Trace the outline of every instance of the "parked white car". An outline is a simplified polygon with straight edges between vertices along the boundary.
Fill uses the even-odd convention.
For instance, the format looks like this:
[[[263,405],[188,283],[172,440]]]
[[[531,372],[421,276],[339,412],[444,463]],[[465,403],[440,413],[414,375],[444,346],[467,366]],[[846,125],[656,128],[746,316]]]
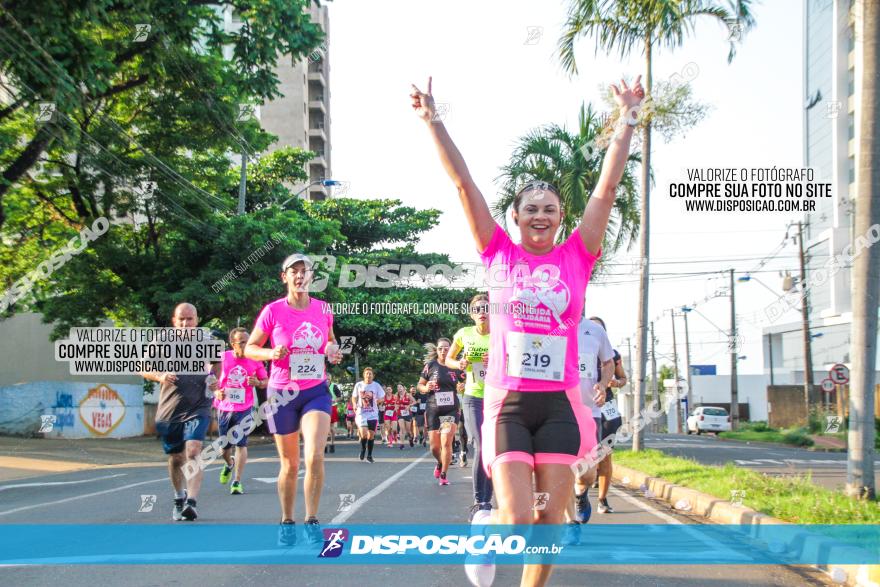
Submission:
[[[712,432],[717,433],[731,430],[731,425],[730,416],[726,409],[717,407],[698,407],[694,411],[687,419],[687,434],[695,433],[699,435],[703,432]]]

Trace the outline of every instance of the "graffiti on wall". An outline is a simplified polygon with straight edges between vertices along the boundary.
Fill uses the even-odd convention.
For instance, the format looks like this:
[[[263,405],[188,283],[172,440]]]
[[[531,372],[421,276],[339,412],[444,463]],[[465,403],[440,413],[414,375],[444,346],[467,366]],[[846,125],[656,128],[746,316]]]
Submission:
[[[79,404],[79,417],[90,433],[96,436],[106,436],[120,424],[125,415],[125,403],[116,391],[103,384],[89,390]]]
[[[62,430],[66,427],[71,428],[74,426],[74,414],[75,406],[72,394],[65,392],[55,391],[55,404],[52,406],[55,417],[49,430],[57,429]]]

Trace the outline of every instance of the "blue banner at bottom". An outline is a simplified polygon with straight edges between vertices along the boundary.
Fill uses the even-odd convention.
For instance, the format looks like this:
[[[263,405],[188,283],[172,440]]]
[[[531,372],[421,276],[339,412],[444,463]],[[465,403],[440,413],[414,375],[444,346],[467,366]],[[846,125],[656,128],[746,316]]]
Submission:
[[[195,524],[181,523],[166,525],[0,525],[0,564],[48,565],[93,564],[319,564],[458,564],[480,562],[515,565],[540,563],[566,565],[664,564],[669,565],[746,564],[750,565],[861,564],[880,564],[880,527],[872,525],[581,525],[577,544],[567,525],[510,526],[344,524],[306,530],[306,526]]]

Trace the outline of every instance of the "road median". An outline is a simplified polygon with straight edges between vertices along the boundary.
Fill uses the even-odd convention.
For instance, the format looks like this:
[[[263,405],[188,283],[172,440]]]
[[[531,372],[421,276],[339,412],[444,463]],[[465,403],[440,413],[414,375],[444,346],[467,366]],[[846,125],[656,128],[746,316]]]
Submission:
[[[664,501],[678,512],[698,516],[717,524],[749,526],[743,530],[756,540],[772,535],[770,527],[784,525],[876,524],[880,518],[880,508],[876,502],[855,502],[835,492],[814,486],[806,487],[800,479],[775,479],[729,465],[722,467],[703,465],[687,459],[667,456],[657,451],[648,450],[637,453],[616,453],[612,480],[621,485],[640,492],[647,498]],[[837,582],[858,587],[880,587],[880,565],[871,564],[821,565],[814,565],[828,574]],[[808,532],[806,528],[796,544],[788,544],[801,552],[832,553],[852,550],[851,546],[836,542],[827,536]],[[779,512],[778,517],[748,506],[747,501],[762,509],[769,505],[771,513]],[[772,507],[787,499],[795,501],[790,508]],[[807,508],[808,515],[796,515],[797,508]],[[848,511],[840,511],[839,506],[851,505]]]

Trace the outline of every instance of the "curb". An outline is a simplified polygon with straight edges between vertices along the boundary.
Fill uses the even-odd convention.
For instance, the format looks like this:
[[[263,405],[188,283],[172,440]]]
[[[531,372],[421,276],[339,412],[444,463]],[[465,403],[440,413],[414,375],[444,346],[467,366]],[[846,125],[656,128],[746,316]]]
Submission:
[[[641,490],[646,487],[657,498],[665,501],[678,511],[686,511],[708,519],[718,524],[743,525],[755,526],[751,532],[752,537],[760,540],[761,534],[760,525],[792,525],[791,523],[762,513],[747,507],[736,505],[717,497],[669,482],[661,478],[650,476],[640,471],[614,463],[612,474],[612,479],[619,484],[630,489]],[[853,587],[880,587],[880,565],[861,564],[863,565],[811,565],[827,574],[836,582]],[[846,549],[825,538],[805,533],[799,546],[803,551],[819,553]],[[687,501],[690,506],[690,510],[678,510],[673,506],[682,500]]]
[[[748,445],[761,446],[771,448],[784,448],[802,450],[809,452],[847,453],[847,449],[845,448],[840,449],[836,448],[823,448],[814,446],[808,447],[803,447],[789,444],[759,441],[748,441],[736,439],[732,439],[720,437],[716,437],[717,440],[721,442],[735,443]]]

